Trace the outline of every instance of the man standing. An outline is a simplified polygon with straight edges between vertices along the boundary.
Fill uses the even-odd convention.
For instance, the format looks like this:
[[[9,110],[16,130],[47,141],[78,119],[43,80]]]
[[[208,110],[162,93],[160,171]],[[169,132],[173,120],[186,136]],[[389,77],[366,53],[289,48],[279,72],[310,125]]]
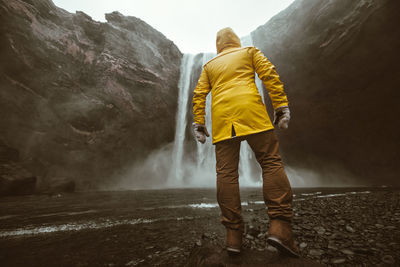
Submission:
[[[246,140],[252,149],[262,169],[264,202],[268,208],[268,215],[270,219],[269,234],[267,242],[286,254],[293,256],[298,256],[298,250],[293,238],[292,227],[293,212],[291,207],[292,199],[292,192],[290,184],[283,167],[280,155],[278,142],[264,104],[255,84],[255,71],[263,82],[269,93],[274,109],[274,124],[283,129],[287,129],[290,118],[287,98],[280,80],[275,68],[263,54],[255,47],[241,47],[240,38],[229,28],[224,28],[218,32],[216,41],[217,55],[204,66],[193,95],[194,132],[198,141],[204,143],[209,134],[205,125],[205,109],[206,97],[211,91],[212,95],[211,113],[212,117],[212,137],[216,155],[217,187],[217,198],[222,214],[221,222],[226,228],[226,247],[229,252],[240,253],[244,225],[241,213],[241,204],[239,192],[238,171],[240,145],[241,141]]]

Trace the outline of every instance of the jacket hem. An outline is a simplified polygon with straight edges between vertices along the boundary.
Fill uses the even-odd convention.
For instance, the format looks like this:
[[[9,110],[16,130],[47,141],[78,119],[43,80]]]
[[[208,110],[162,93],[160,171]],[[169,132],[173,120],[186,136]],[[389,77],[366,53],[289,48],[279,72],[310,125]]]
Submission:
[[[272,127],[267,127],[263,129],[254,131],[248,133],[242,134],[237,135],[233,137],[229,137],[223,138],[217,140],[213,140],[213,142],[212,144],[214,145],[219,142],[228,140],[236,138],[258,133],[271,130],[275,130],[274,129],[273,125]]]

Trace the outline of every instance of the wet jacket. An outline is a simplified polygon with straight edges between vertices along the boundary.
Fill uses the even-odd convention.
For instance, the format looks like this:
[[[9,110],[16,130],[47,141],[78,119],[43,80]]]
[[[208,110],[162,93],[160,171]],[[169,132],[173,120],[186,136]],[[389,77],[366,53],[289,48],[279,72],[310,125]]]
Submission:
[[[228,139],[232,138],[232,126],[236,136],[243,136],[269,130],[274,128],[268,115],[264,104],[255,84],[255,71],[263,82],[269,93],[274,109],[284,106],[288,106],[288,101],[281,82],[275,68],[267,58],[263,55],[261,51],[254,47],[241,47],[240,40],[230,28],[226,28],[217,33],[217,56],[205,64],[194,92],[193,101],[193,106],[194,122],[198,124],[205,124],[205,109],[206,97],[211,91],[211,106],[212,132],[213,144]]]

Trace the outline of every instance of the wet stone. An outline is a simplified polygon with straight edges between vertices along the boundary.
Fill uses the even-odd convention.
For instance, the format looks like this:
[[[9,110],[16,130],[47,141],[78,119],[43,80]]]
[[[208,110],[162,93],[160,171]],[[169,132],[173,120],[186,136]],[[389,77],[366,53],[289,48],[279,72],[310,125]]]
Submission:
[[[319,227],[314,227],[314,229],[319,235],[323,235],[325,232],[326,231],[325,228],[318,226]]]
[[[178,247],[173,247],[169,249],[164,253],[171,253],[179,251],[181,249]]]
[[[266,246],[266,250],[273,252],[277,252],[277,249],[275,247],[268,245]]]
[[[343,254],[350,255],[354,255],[354,252],[348,249],[342,249],[340,250]]]
[[[307,243],[303,242],[302,243],[301,242],[299,246],[301,250],[307,247]]]
[[[328,245],[328,249],[337,250],[338,250],[338,247],[333,243],[329,243]]]
[[[144,262],[146,260],[142,259],[137,259],[139,260],[135,260],[129,261],[129,262],[124,265],[126,266],[135,266],[139,265],[139,264]]]
[[[379,248],[383,248],[382,249],[386,247],[384,244],[380,243],[376,243],[375,246]]]
[[[346,230],[349,232],[354,233],[355,231],[351,226],[347,225],[346,226]]]
[[[395,263],[395,262],[394,258],[390,255],[386,255],[382,257],[382,262],[387,263],[385,264],[389,264],[391,265]]]
[[[310,230],[312,229],[312,226],[307,224],[301,226],[303,229]]]
[[[254,237],[259,235],[260,233],[260,232],[257,228],[253,227],[251,228],[249,228],[248,233],[250,235]]]
[[[346,262],[346,259],[344,258],[335,258],[331,260],[331,263],[334,264],[341,264]]]
[[[354,252],[358,254],[362,254],[366,255],[370,254],[370,250],[365,248],[357,248],[359,249],[355,249]]]
[[[252,235],[248,234],[247,233],[246,238],[250,240],[254,240],[255,239]]]
[[[324,251],[320,249],[312,249],[309,251],[309,255],[314,256],[320,256],[325,253],[324,252]]]
[[[258,238],[260,239],[265,238],[266,234],[265,236],[265,233],[261,233],[257,235],[257,239]]]

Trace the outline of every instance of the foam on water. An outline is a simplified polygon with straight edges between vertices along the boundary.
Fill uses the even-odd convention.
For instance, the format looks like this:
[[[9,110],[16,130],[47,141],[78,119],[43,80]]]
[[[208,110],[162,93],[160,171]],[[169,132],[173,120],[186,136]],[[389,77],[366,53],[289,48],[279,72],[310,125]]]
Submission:
[[[358,192],[350,192],[342,193],[338,193],[323,195],[316,196],[313,198],[325,198],[334,197],[350,195],[359,194],[367,194],[372,192],[369,191],[362,191]]]
[[[301,193],[302,196],[310,196],[322,194],[322,192],[315,192],[311,193]]]
[[[33,216],[31,217],[42,217],[59,216],[70,216],[86,214],[96,213],[98,211],[94,210],[87,210],[87,211],[69,212],[60,212],[54,213],[44,214]]]
[[[102,221],[91,221],[71,223],[55,225],[21,228],[13,230],[3,231],[0,232],[0,237],[10,237],[30,235],[36,235],[49,233],[71,231],[78,231],[92,229],[99,229],[113,227],[121,225],[132,225],[154,223],[154,222],[175,220],[179,221],[186,220],[191,220],[196,219],[201,217],[184,216],[184,217],[167,218],[159,219],[152,219],[140,218],[134,219],[114,220],[106,219]]]
[[[204,209],[214,208],[218,207],[218,203],[201,203],[199,204],[189,204],[190,207],[195,208],[200,208],[202,209],[206,208]]]

